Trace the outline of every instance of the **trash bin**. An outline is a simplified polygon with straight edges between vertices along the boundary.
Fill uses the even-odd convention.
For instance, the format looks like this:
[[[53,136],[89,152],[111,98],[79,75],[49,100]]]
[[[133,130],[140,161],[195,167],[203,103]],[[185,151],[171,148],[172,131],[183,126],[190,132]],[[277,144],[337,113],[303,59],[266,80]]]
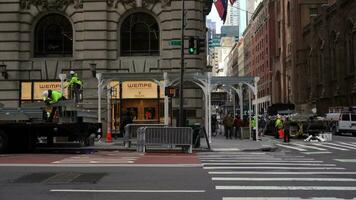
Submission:
[[[193,124],[195,125],[190,125],[187,127],[191,127],[193,130],[193,148],[199,148],[200,146],[200,131],[201,129],[200,124]]]

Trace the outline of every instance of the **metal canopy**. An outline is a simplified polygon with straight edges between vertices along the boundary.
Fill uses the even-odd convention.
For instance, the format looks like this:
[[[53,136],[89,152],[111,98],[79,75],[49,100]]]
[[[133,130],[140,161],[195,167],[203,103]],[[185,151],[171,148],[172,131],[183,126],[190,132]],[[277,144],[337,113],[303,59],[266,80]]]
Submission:
[[[258,120],[257,116],[258,110],[257,91],[257,84],[259,80],[259,77],[241,77],[219,76],[212,76],[211,72],[203,73],[192,73],[186,72],[184,75],[184,81],[190,81],[194,83],[199,86],[202,90],[204,94],[205,100],[205,126],[207,130],[210,144],[211,142],[211,105],[211,91],[218,85],[222,85],[233,90],[240,98],[240,115],[242,115],[243,111],[242,101],[243,97],[242,89],[242,85],[247,85],[252,91],[256,98],[255,105],[256,103],[255,110],[256,130],[258,130]],[[113,73],[98,73],[96,76],[98,80],[98,122],[101,122],[101,94],[104,88],[107,87],[110,81],[153,81],[160,85],[161,87],[165,87],[175,85],[179,82],[179,73],[175,72],[158,72],[136,73]],[[169,101],[167,96],[165,96],[164,106],[165,124],[168,124],[168,116],[169,118],[168,107]],[[258,131],[256,131],[256,141],[258,138]],[[107,92],[108,98],[110,98],[110,94],[111,93]],[[159,82],[163,80],[165,82]]]

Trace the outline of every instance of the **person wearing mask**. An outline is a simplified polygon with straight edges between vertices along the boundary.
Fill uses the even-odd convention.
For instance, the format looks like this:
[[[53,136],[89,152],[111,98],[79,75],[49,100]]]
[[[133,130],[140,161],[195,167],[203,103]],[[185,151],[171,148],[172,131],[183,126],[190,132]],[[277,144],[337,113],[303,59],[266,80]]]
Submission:
[[[53,90],[45,90],[42,94],[44,102],[49,106],[52,106],[52,108],[51,112],[47,120],[50,122],[52,121],[55,114],[56,110],[62,108],[59,106],[53,106],[52,105],[57,103],[63,100],[65,100],[65,98],[61,92]],[[61,110],[58,111],[61,112]]]
[[[70,71],[70,79],[68,80],[68,84],[71,90],[71,97],[74,98],[76,104],[77,103],[81,100],[80,95],[82,87],[82,82],[78,77],[77,73],[73,72],[75,71]]]

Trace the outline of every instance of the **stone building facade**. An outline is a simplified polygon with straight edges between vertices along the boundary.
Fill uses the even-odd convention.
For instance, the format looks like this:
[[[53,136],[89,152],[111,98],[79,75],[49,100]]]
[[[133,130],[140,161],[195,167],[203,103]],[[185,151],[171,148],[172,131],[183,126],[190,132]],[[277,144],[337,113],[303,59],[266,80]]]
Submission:
[[[21,96],[21,81],[59,81],[58,74],[63,73],[67,74],[71,70],[75,70],[84,81],[84,98],[86,105],[90,108],[96,109],[97,88],[96,72],[152,72],[177,71],[180,67],[180,46],[174,46],[170,45],[170,40],[180,40],[181,26],[181,1],[173,0],[1,0],[0,5],[0,61],[2,74],[0,88],[0,103],[10,107],[19,107]],[[186,36],[205,38],[206,32],[205,22],[206,16],[210,11],[213,2],[193,0],[186,0],[186,25],[185,32]],[[190,55],[186,54],[186,71],[200,71],[206,69],[206,54]],[[197,96],[194,88],[187,89],[187,95],[193,97],[187,106],[193,109],[201,108],[201,97]],[[199,110],[194,117],[202,116]],[[186,40],[185,45],[188,49],[188,41]]]
[[[298,50],[295,69],[296,85],[296,103],[300,111],[309,111],[315,107],[320,115],[327,112],[329,107],[340,106],[356,106],[356,10],[356,2],[352,0],[338,0],[333,3],[319,7],[319,15],[313,18],[309,24],[304,27],[302,37],[303,47]]]

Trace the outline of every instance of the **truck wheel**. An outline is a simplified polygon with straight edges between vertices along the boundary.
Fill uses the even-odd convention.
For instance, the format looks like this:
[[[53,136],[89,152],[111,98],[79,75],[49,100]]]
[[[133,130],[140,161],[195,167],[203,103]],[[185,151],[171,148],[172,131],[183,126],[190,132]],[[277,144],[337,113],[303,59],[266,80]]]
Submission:
[[[4,153],[6,151],[8,144],[8,139],[7,135],[3,132],[0,132],[0,153]]]

